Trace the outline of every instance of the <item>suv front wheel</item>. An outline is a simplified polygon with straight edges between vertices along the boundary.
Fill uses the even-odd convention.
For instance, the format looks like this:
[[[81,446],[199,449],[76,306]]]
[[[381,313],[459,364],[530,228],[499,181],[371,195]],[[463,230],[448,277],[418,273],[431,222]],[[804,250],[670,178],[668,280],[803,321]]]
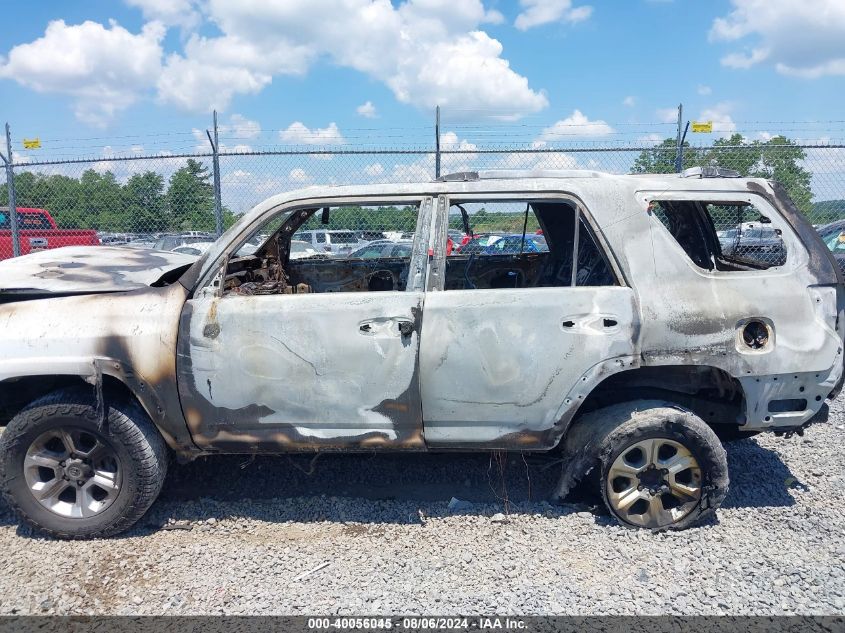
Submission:
[[[158,496],[166,475],[168,456],[164,441],[145,413],[134,402],[106,402],[100,411],[89,390],[68,389],[55,392],[32,403],[11,420],[0,438],[0,484],[7,502],[28,524],[52,536],[60,538],[95,538],[113,535],[128,529],[145,513]]]

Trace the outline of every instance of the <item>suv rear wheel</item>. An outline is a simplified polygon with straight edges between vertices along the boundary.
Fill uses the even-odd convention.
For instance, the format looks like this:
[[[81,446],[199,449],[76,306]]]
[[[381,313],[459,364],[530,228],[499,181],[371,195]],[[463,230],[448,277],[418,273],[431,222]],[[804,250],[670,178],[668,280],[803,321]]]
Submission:
[[[158,431],[137,404],[130,402],[106,402],[104,411],[98,412],[96,403],[87,390],[59,390],[32,403],[11,420],[0,439],[0,485],[9,504],[28,524],[57,538],[93,538],[113,535],[128,529],[146,512],[160,492],[167,470],[167,448]]]
[[[601,494],[610,512],[625,525],[656,530],[686,528],[714,514],[726,495],[728,488],[728,471],[726,453],[713,430],[693,413],[664,403],[654,402],[641,402],[613,406],[589,415],[601,418],[601,428],[598,449]]]

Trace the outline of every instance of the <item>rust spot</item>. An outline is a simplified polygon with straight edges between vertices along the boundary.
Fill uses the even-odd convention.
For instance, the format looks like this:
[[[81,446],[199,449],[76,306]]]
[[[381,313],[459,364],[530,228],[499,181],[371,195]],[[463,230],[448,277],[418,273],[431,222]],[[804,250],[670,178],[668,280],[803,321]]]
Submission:
[[[215,299],[211,304],[207,318],[207,322],[203,330],[203,337],[214,339],[220,334],[220,327],[217,321],[217,305],[218,301]]]
[[[385,401],[380,405],[386,409],[390,409],[403,412],[409,412],[409,406],[405,403],[397,402]]]

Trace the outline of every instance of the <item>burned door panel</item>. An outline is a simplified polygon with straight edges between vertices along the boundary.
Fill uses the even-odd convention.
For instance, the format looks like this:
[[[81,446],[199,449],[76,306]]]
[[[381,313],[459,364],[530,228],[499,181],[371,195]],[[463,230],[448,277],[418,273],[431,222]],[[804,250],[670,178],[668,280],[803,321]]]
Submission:
[[[592,368],[610,359],[624,359],[627,364],[635,353],[635,342],[638,325],[633,291],[626,287],[556,288],[435,292],[427,296],[420,365],[426,440],[430,446],[461,447],[484,445],[491,448],[546,448],[545,443],[553,438],[552,428],[569,410],[577,408],[578,402],[568,400],[577,384],[579,392],[587,393],[592,384],[581,385],[582,379],[591,383],[602,380],[604,372],[592,372]]]
[[[423,293],[405,292],[360,293],[201,297],[191,301],[183,319],[188,335],[180,342],[179,387],[185,414],[195,442],[201,447],[235,451],[266,451],[347,448],[423,448],[417,366]]]

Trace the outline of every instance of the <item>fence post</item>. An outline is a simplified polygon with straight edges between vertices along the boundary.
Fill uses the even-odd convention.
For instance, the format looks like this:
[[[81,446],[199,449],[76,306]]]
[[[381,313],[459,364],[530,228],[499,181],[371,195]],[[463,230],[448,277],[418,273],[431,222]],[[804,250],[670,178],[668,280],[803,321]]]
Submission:
[[[7,154],[4,158],[6,169],[8,201],[13,252],[14,257],[20,256],[21,252],[20,247],[20,239],[15,195],[13,165],[13,159],[11,141],[10,127],[7,121],[5,125]]]
[[[213,173],[214,207],[216,226],[216,233],[217,237],[221,236],[223,232],[222,198],[221,188],[219,158],[218,130],[217,113],[215,109],[213,112],[213,126],[214,128],[213,141],[211,136],[207,131],[213,154]]]
[[[441,173],[441,164],[440,141],[440,107],[439,104],[436,108],[435,135],[436,135],[435,144],[435,177],[440,179]]]
[[[681,173],[683,170],[683,139],[682,135],[683,105],[681,102],[678,107],[677,132],[676,150],[675,169],[676,173]]]

